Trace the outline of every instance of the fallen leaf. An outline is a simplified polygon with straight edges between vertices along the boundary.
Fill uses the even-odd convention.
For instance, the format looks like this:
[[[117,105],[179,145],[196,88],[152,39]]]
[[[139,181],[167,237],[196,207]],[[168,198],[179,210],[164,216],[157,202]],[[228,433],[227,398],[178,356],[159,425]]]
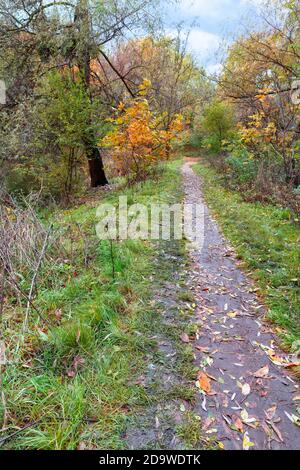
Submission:
[[[298,362],[294,362],[285,364],[284,363],[284,367],[288,368],[299,367],[300,363]]]
[[[242,389],[242,393],[244,396],[248,396],[251,392],[251,389],[249,384],[248,383],[244,383],[246,384],[243,384]]]
[[[206,353],[208,354],[209,352],[209,348],[206,347],[196,346],[196,349],[201,352]]]
[[[250,441],[249,437],[248,432],[245,432],[243,440],[243,450],[248,450],[251,448],[249,447],[254,447],[255,444]]]
[[[285,413],[289,420],[296,425],[300,427],[300,417],[296,415],[292,414],[290,414],[285,411]]]
[[[200,389],[208,394],[211,393],[211,379],[203,372],[199,372],[198,375],[198,381],[197,383]]]
[[[257,371],[253,374],[255,378],[266,378],[268,376],[269,372],[269,366],[267,365],[263,367]]]
[[[180,338],[183,343],[189,343],[190,341],[189,336],[185,333],[183,333]]]
[[[284,363],[284,359],[276,355],[275,351],[274,351],[270,349],[269,348],[268,355],[272,362],[276,365],[282,366]]]
[[[237,313],[233,311],[234,312],[230,312],[226,315],[231,318],[236,318],[237,314]]]
[[[244,429],[243,424],[241,420],[238,415],[233,415],[233,423],[235,427],[239,432],[243,433]]]
[[[294,397],[293,400],[294,401],[300,401],[300,395],[298,395]]]

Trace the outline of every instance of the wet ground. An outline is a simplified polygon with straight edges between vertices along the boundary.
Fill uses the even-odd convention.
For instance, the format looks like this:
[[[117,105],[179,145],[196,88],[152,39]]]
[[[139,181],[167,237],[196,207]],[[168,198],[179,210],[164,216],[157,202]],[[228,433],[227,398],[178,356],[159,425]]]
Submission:
[[[186,161],[182,171],[186,202],[204,204],[205,218],[204,243],[203,247],[190,247],[191,269],[189,279],[189,286],[196,298],[197,307],[194,320],[199,326],[197,337],[192,341],[195,353],[195,365],[200,368],[196,385],[199,391],[199,399],[193,411],[201,416],[203,432],[216,437],[224,449],[300,449],[300,429],[294,421],[299,413],[299,383],[288,374],[288,366],[294,360],[279,348],[270,324],[264,320],[265,310],[257,296],[252,282],[240,268],[234,252],[222,235],[217,225],[204,202],[201,190],[201,180],[193,171],[194,161]]]
[[[148,401],[141,406],[124,436],[128,449],[210,449],[215,448],[239,450],[300,449],[300,427],[294,422],[300,414],[300,394],[299,381],[292,377],[288,366],[295,359],[280,349],[271,324],[265,320],[266,311],[257,295],[254,284],[241,268],[233,250],[224,238],[203,199],[200,177],[193,172],[193,166],[199,159],[187,159],[182,171],[185,202],[201,204],[204,210],[204,227],[197,227],[204,235],[197,243],[189,244],[189,260],[181,255],[176,242],[165,244],[159,247],[156,263],[155,282],[152,305],[158,316],[147,334],[154,343],[153,354],[145,355],[145,369],[135,382],[145,389]],[[182,317],[182,311],[189,309],[189,315]],[[200,430],[199,440],[195,431],[195,426]],[[186,356],[185,346],[189,351],[190,358]],[[187,293],[191,295],[191,303],[186,297]]]
[[[178,348],[180,341],[180,335],[186,323],[182,318],[180,313],[186,306],[186,302],[180,299],[180,293],[187,291],[181,287],[183,281],[185,285],[187,281],[186,259],[179,254],[178,244],[172,242],[159,245],[156,263],[155,282],[156,286],[151,307],[155,309],[157,317],[153,322],[151,329],[148,333],[148,338],[154,342],[152,354],[145,355],[145,369],[140,377],[135,382],[143,387],[147,395],[148,403],[142,406],[134,418],[133,422],[128,428],[125,436],[126,444],[129,449],[140,450],[152,449],[181,450],[187,448],[178,435],[177,429],[184,421],[186,412],[191,406],[189,402],[185,400],[186,390],[191,389],[191,383],[182,373],[180,369],[182,359],[181,352]]]

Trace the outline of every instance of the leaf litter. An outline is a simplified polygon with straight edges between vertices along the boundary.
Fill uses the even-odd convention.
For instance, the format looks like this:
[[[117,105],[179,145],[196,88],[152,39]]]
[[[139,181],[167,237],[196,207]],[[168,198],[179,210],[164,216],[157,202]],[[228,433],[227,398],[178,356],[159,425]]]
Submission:
[[[194,344],[197,367],[202,369],[198,372],[196,386],[200,393],[200,415],[204,413],[203,426],[205,431],[218,429],[218,437],[222,442],[222,426],[228,429],[229,434],[221,448],[234,449],[239,448],[244,450],[271,448],[281,449],[294,448],[299,440],[294,431],[300,424],[300,417],[296,414],[295,407],[300,398],[296,393],[298,384],[284,372],[297,364],[295,358],[279,350],[275,343],[275,338],[270,326],[264,322],[265,309],[257,295],[258,291],[249,278],[243,275],[237,264],[234,253],[220,234],[217,225],[207,214],[206,240],[202,255],[191,250],[192,274],[189,287],[198,300],[195,316],[201,317],[202,329]],[[187,200],[195,194],[200,186],[200,181],[190,168],[185,167],[183,172],[185,189]],[[214,410],[214,421],[210,414]]]

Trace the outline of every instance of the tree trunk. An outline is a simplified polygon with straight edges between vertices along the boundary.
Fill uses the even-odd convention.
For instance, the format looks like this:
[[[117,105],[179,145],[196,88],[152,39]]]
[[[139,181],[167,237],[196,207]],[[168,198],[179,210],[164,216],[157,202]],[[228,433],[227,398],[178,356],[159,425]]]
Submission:
[[[91,72],[91,51],[93,44],[90,21],[90,18],[87,0],[78,0],[75,13],[74,24],[77,25],[79,35],[77,40],[78,56],[77,58],[79,71],[81,72],[84,85],[90,100],[92,103],[92,96],[90,84]],[[94,135],[89,135],[84,143],[86,156],[88,160],[91,183],[91,187],[96,188],[94,187],[104,186],[108,184],[104,169],[102,157],[96,143],[96,139]],[[90,116],[87,124],[87,128],[91,128],[92,122],[92,117]]]
[[[91,187],[94,188],[107,185],[109,184],[105,174],[102,157],[98,148],[96,147],[90,147],[88,153],[88,160],[89,168],[91,183]]]

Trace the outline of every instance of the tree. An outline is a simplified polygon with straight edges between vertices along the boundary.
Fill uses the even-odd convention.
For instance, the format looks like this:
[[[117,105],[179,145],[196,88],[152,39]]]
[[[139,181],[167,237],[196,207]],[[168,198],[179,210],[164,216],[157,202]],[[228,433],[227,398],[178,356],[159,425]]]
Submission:
[[[300,180],[299,153],[300,123],[299,105],[295,104],[291,98],[293,83],[296,77],[300,57],[298,44],[300,35],[299,20],[300,16],[299,1],[285,3],[280,1],[263,17],[265,28],[259,32],[248,34],[244,37],[239,38],[230,48],[228,57],[218,84],[218,96],[232,103],[238,121],[240,121],[243,132],[257,159],[269,158],[272,153],[281,164],[286,182],[298,185]],[[255,132],[255,139],[247,138]]]
[[[156,1],[152,0],[133,0],[129,2],[118,0],[104,2],[99,0],[79,0],[53,1],[34,0],[12,1],[0,0],[0,26],[2,53],[0,61],[3,74],[8,83],[8,107],[12,108],[28,98],[29,94],[34,94],[41,77],[50,69],[56,68],[60,70],[66,66],[80,72],[91,105],[94,97],[94,88],[91,79],[92,72],[91,63],[100,55],[110,65],[109,59],[104,50],[105,45],[114,40],[121,37],[127,29],[131,31],[149,21],[148,12]],[[97,143],[97,136],[92,132],[86,133],[85,144],[85,154],[89,164],[91,183],[93,187],[107,184],[102,158]],[[88,116],[86,123],[86,129],[92,128],[92,116]]]
[[[162,126],[167,131],[175,115],[179,113],[189,116],[194,115],[207,100],[212,91],[205,76],[204,70],[196,64],[192,57],[187,51],[187,38],[182,38],[180,31],[176,37],[164,37],[157,39],[150,37],[131,40],[121,45],[112,56],[112,60],[116,69],[120,71],[133,92],[134,97],[137,93],[139,85],[145,77],[152,83],[147,94],[152,110],[164,116]],[[111,93],[118,97],[119,101],[123,100],[128,94],[116,79],[114,72],[103,64],[106,80],[112,84]]]
[[[121,173],[126,175],[130,181],[139,181],[145,179],[153,165],[162,160],[168,158],[169,153],[168,151],[174,139],[179,139],[179,134],[183,130],[182,115],[174,115],[172,123],[171,122],[167,131],[162,128],[164,117],[151,111],[149,103],[146,97],[147,92],[151,85],[148,80],[144,80],[139,89],[138,97],[129,99],[126,103],[120,103],[115,118],[109,120],[113,125],[113,129],[103,140],[104,145],[113,150],[112,155],[117,167]]]
[[[232,111],[229,105],[216,101],[211,104],[205,109],[201,123],[201,127],[208,138],[207,141],[210,149],[217,153],[220,152],[222,146],[222,142],[229,137],[230,132],[234,127],[234,119]]]

